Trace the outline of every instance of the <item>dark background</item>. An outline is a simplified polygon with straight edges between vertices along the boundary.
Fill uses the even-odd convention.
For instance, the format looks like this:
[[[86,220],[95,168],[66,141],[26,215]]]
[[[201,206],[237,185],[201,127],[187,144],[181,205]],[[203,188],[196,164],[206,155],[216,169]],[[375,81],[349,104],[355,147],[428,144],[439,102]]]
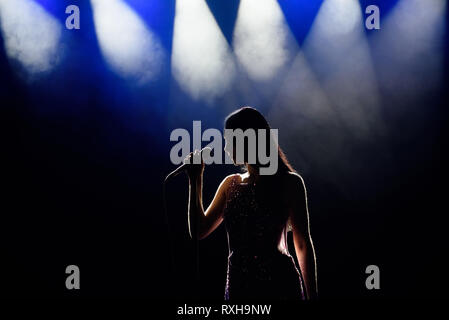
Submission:
[[[212,107],[188,97],[171,78],[169,63],[157,82],[138,88],[113,74],[105,63],[97,43],[89,1],[61,1],[58,5],[43,1],[61,22],[65,21],[65,4],[79,4],[82,16],[82,28],[77,31],[63,30],[68,54],[57,70],[36,81],[27,81],[19,64],[8,58],[0,37],[2,167],[1,182],[0,238],[1,258],[0,267],[2,296],[30,297],[129,297],[223,299],[226,272],[227,242],[223,225],[200,245],[200,281],[194,281],[193,247],[187,232],[187,179],[182,175],[167,184],[168,211],[171,233],[167,232],[162,205],[162,184],[164,176],[174,168],[169,159],[171,130],[180,127],[190,130],[192,120],[202,120],[203,128],[221,128],[226,115],[241,105],[254,105],[266,115],[276,109],[261,99],[234,95],[234,99],[221,99]],[[363,143],[355,139],[347,139],[348,150],[343,165],[323,171],[303,149],[304,157],[298,157],[292,148],[303,140],[301,128],[282,134],[282,123],[271,123],[280,129],[280,141],[293,165],[304,178],[308,191],[312,233],[317,255],[320,296],[325,299],[342,298],[398,298],[443,297],[446,293],[446,191],[445,123],[447,114],[448,68],[446,39],[442,48],[445,52],[444,83],[423,97],[407,103],[407,107],[393,113],[388,94],[382,94],[382,113],[389,133],[381,139]],[[146,19],[160,37],[165,48],[170,52],[175,5],[174,1],[128,1]],[[280,2],[291,29],[300,45],[306,36],[320,5]],[[239,1],[207,1],[226,38],[230,43]],[[229,165],[206,167],[203,199],[208,204],[223,177],[239,169]],[[65,288],[65,267],[71,264],[79,265],[81,272],[81,291],[70,291]],[[381,272],[381,290],[368,291],[365,287],[365,267],[371,264],[379,265]],[[395,6],[395,1],[370,1],[380,7],[383,15]],[[171,272],[168,238],[174,242],[176,270]],[[383,157],[385,140],[390,144],[389,157]]]

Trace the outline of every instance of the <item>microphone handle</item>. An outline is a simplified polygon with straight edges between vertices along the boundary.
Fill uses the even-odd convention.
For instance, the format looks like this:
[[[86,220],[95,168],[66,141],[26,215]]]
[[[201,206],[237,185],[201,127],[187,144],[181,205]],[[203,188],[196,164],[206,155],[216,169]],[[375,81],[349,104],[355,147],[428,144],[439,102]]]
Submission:
[[[177,168],[166,176],[165,180],[168,180],[169,178],[177,176],[177,175],[183,171],[186,166],[186,164],[183,164]]]

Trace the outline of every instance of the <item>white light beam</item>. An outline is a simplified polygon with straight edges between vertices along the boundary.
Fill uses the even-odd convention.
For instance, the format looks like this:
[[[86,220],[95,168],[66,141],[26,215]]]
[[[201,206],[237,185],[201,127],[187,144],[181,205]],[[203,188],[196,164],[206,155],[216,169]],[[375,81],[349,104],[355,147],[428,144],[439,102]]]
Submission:
[[[182,89],[194,99],[201,99],[210,102],[216,98],[222,96],[230,87],[234,79],[236,72],[234,59],[225,38],[217,24],[205,1],[203,0],[177,0],[173,40],[173,45],[171,61],[172,65],[172,74],[179,84]]]
[[[62,28],[61,23],[48,13],[38,4],[31,0],[0,0],[0,25],[3,36],[6,53],[10,60],[19,62],[30,78],[50,72],[59,63],[61,55],[60,50],[60,43]]]
[[[165,52],[156,35],[147,27],[142,19],[123,0],[91,0],[93,8],[95,28],[101,50],[107,62],[116,73],[126,79],[132,80],[139,84],[144,84],[148,82],[156,80],[162,68],[164,61]]]

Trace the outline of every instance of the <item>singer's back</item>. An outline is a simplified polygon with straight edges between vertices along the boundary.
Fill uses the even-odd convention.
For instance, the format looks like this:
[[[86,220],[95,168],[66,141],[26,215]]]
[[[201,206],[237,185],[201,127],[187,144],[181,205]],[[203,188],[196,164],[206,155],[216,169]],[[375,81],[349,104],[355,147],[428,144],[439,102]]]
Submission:
[[[230,185],[227,191],[226,202],[224,213],[224,221],[227,231],[229,250],[227,278],[225,290],[225,299],[260,298],[293,299],[304,299],[304,293],[301,276],[294,263],[293,259],[288,252],[286,241],[286,228],[288,217],[288,210],[283,204],[282,194],[284,178],[280,177],[263,179],[259,182],[246,183],[242,181],[242,176],[237,174],[232,177]]]

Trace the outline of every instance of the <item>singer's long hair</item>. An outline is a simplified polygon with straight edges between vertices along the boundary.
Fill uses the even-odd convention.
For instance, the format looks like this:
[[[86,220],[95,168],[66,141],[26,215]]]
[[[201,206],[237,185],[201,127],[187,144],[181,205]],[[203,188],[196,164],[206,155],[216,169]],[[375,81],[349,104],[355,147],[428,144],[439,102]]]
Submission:
[[[240,129],[244,131],[248,129],[254,129],[257,133],[257,129],[263,129],[267,130],[267,141],[265,150],[269,150],[270,136],[270,130],[271,128],[268,122],[262,114],[256,109],[252,107],[246,106],[233,112],[225,118],[225,129],[231,129],[233,130]],[[277,148],[278,150],[278,169],[275,175],[278,176],[290,172],[296,172],[288,161],[286,155],[278,144]],[[244,155],[245,162],[248,160],[248,143],[245,138]],[[257,160],[256,164],[251,164],[257,168],[262,166]],[[256,154],[258,154],[258,141],[256,140]],[[256,139],[258,139],[257,134]]]

